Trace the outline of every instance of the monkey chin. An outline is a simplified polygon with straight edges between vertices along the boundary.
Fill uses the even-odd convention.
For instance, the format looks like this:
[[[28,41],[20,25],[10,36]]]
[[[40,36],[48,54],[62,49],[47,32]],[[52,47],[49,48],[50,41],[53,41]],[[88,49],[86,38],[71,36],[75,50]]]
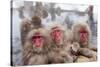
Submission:
[[[59,41],[57,41],[55,42],[57,46],[62,46],[63,45],[63,41],[61,40]]]
[[[35,52],[39,53],[43,51],[43,45],[37,46],[35,45],[37,44],[32,44],[33,46],[34,53]]]
[[[59,40],[56,36],[53,40],[53,43],[54,41],[57,46],[63,45],[63,37],[60,37]]]
[[[88,46],[88,42],[83,42],[82,44],[81,42],[81,47],[82,47],[85,48],[83,47],[87,48]]]

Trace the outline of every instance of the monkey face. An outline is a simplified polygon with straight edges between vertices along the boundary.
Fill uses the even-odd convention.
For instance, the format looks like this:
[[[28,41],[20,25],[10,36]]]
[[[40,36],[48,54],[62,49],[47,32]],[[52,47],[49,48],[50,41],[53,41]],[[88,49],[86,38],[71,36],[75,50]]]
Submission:
[[[42,48],[44,43],[44,37],[40,34],[42,33],[37,33],[32,37],[32,41],[33,47],[38,48]]]
[[[40,28],[38,29],[34,29],[29,32],[26,38],[26,42],[27,46],[29,44],[29,45],[33,50],[38,51],[43,51],[44,49],[45,48],[46,48],[47,43],[48,45],[47,41],[48,43],[47,39],[48,40],[46,33],[46,30],[44,28]],[[28,44],[27,44],[27,43],[28,43]]]
[[[74,40],[78,42],[79,42],[81,47],[88,47],[89,46],[89,42],[91,35],[91,30],[89,26],[86,22],[79,22],[75,23],[72,27],[72,28],[74,36]]]
[[[64,35],[62,30],[58,27],[54,27],[53,29],[52,27],[51,36],[53,41],[58,45],[64,44],[63,43],[63,35]]]
[[[80,43],[84,44],[84,45],[88,43],[88,41],[89,35],[87,30],[83,27],[81,27],[79,31],[79,35]]]

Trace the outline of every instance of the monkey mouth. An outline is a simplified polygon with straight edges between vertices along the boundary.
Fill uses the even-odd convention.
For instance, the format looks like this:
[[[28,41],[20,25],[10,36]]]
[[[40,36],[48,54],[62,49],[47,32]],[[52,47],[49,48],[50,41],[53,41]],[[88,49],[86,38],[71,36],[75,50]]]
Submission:
[[[55,42],[58,43],[60,43],[61,39],[55,38]]]
[[[62,39],[57,39],[53,41],[58,45],[62,45],[63,43]]]
[[[81,42],[85,42],[88,41],[88,37],[87,33],[80,33],[80,38]]]

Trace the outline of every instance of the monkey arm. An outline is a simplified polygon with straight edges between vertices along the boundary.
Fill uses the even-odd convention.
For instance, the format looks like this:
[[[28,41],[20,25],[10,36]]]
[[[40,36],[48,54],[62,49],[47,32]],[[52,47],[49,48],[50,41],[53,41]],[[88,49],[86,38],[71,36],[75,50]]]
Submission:
[[[93,58],[96,60],[97,56],[97,52],[94,51],[88,48],[80,48],[78,51],[79,55],[81,55],[85,56],[89,58]],[[92,60],[93,60],[94,59],[92,59]]]
[[[97,52],[97,47],[89,47],[89,49],[90,49]]]
[[[96,52],[88,48],[80,48],[78,51],[78,56],[76,60],[74,61],[77,62],[83,62],[96,61],[97,59],[97,55],[96,57],[97,53]]]

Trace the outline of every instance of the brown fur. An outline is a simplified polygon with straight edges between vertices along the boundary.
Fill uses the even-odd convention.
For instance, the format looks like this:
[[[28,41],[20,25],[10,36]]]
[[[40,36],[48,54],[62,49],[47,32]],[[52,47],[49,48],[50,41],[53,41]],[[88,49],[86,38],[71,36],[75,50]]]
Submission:
[[[34,16],[33,15],[32,20],[31,22],[35,29],[36,27],[36,29],[42,27],[41,20],[41,18],[37,16]]]
[[[92,47],[91,49],[89,45],[90,45],[91,32],[90,28],[88,24],[84,22],[85,23],[79,22],[78,22],[76,23],[72,26],[73,36],[74,40],[72,41],[79,43],[80,47],[79,49],[78,47],[77,55],[78,53],[78,57],[75,62],[82,62],[95,61],[97,60],[97,52],[95,51],[93,51]],[[79,35],[79,31],[81,27],[84,27],[86,31],[87,31],[89,35],[88,37],[88,41],[85,45],[85,43],[80,43]],[[74,46],[74,43],[73,44]]]
[[[31,27],[31,21],[29,19],[25,18],[24,18],[21,23],[21,35],[22,47],[25,41],[25,38],[28,32],[30,31]]]
[[[73,34],[74,38],[73,36],[75,42],[77,42],[81,44],[79,45],[82,47],[89,47],[90,42],[89,44],[91,36],[91,32],[90,28],[88,24],[84,22],[76,22],[72,27]],[[88,38],[88,42],[87,43],[80,43],[80,37],[79,36],[80,32],[79,34],[79,31],[81,27],[84,27],[88,34],[89,34]]]
[[[76,63],[81,62],[89,62],[90,61],[89,58],[86,57],[81,55],[82,56],[78,56],[77,60],[74,62],[78,62]]]
[[[31,20],[30,20],[26,18],[23,19],[21,23],[21,35],[22,45],[22,47],[25,42],[26,35],[27,35],[29,31],[33,29],[37,29],[42,27],[41,20],[38,16],[33,16]]]
[[[54,26],[51,26],[50,30],[51,29],[49,33],[53,32],[52,31],[52,27],[53,28],[57,26],[63,31],[63,38],[64,36],[63,40],[60,41],[62,41],[60,45],[58,45],[55,43],[54,42],[52,39],[52,36],[50,36],[51,41],[51,45],[49,55],[48,53],[49,58],[49,62],[52,63],[68,63],[73,62],[73,57],[71,55],[71,46],[70,37],[68,36],[69,32],[67,32],[67,28],[62,26],[63,25],[58,24],[54,24]]]
[[[23,52],[23,64],[26,65],[40,64],[44,64],[48,63],[47,52],[48,54],[48,43],[49,45],[48,37],[46,32],[47,32],[44,28],[40,28],[38,29],[34,29],[27,34],[29,35],[27,35],[23,49],[24,49]],[[44,42],[43,47],[38,48],[34,47],[31,41],[32,35],[33,37],[36,32],[37,34],[37,32],[42,33],[40,34],[44,37],[45,41],[45,44]]]
[[[97,52],[94,51],[88,48],[80,48],[78,52],[80,56],[81,55],[84,56],[90,59],[88,60],[90,61],[96,61],[97,59]]]
[[[74,42],[72,46],[72,53],[77,56],[74,61],[75,62],[83,62],[96,61],[97,59],[97,52],[88,48],[81,48],[78,44],[77,42]]]

